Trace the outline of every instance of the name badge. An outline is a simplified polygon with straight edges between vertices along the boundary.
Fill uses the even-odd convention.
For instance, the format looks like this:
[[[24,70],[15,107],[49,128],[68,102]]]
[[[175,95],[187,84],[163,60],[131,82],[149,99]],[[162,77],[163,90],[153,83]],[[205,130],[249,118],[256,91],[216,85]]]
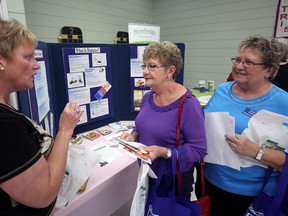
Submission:
[[[244,114],[249,117],[251,117],[257,113],[257,112],[249,108],[247,108],[243,111],[243,115]]]

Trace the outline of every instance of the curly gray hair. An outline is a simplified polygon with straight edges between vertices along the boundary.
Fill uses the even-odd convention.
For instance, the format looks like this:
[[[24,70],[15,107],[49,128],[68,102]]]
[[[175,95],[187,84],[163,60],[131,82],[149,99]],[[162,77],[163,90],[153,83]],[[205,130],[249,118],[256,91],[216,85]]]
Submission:
[[[261,36],[255,35],[257,36],[251,36],[243,40],[239,45],[239,51],[241,52],[247,48],[251,48],[257,50],[262,57],[265,64],[264,67],[266,68],[273,67],[275,68],[274,72],[268,79],[271,81],[275,78],[278,72],[279,66],[280,63],[283,56],[283,51],[284,53],[283,47],[278,41],[274,39],[269,39]]]
[[[158,59],[166,68],[172,65],[175,66],[176,70],[173,76],[174,81],[176,77],[179,73],[183,65],[183,61],[181,53],[181,51],[177,46],[177,45],[168,41],[164,41],[162,42],[156,43],[152,43],[147,46],[144,51],[143,57],[143,61],[145,61],[151,58]]]

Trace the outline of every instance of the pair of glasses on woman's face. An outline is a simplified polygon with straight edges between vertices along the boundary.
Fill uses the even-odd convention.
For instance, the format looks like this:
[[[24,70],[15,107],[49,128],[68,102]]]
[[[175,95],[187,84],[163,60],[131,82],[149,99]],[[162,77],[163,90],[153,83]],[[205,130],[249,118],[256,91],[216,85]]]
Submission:
[[[141,67],[144,71],[146,68],[151,72],[152,72],[162,67],[166,67],[164,66],[159,66],[152,64],[144,65],[146,64],[142,65],[141,66]]]
[[[243,66],[243,67],[247,68],[251,68],[256,65],[270,65],[266,63],[255,63],[249,60],[242,60],[241,58],[237,58],[237,57],[235,58],[231,58],[231,60],[232,64],[236,66],[240,64],[241,62]]]

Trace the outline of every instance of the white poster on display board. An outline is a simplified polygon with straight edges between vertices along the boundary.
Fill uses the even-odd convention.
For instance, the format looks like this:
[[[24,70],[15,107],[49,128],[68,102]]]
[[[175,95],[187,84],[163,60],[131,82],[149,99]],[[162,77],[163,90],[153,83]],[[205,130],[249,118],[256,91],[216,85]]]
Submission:
[[[160,42],[160,26],[148,24],[131,23],[130,22],[128,26],[129,38],[129,43],[132,44],[144,44],[156,42]]]

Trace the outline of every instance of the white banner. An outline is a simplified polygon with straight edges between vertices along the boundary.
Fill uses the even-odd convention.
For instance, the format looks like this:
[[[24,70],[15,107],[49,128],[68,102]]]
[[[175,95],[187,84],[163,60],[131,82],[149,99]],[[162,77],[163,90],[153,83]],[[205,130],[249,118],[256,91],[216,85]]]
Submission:
[[[288,0],[279,0],[277,15],[276,20],[275,33],[275,37],[288,37]]]
[[[156,42],[160,42],[160,26],[147,24],[129,23],[128,27],[129,37],[129,43],[132,44],[139,44]]]

